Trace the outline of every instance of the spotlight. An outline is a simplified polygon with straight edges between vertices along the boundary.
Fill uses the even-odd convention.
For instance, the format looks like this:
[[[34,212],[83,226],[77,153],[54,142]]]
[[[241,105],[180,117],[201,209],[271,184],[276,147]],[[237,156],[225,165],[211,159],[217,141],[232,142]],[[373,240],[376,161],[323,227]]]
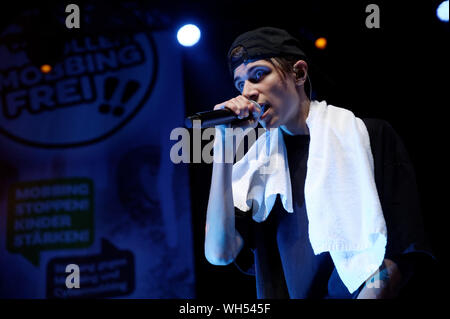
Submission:
[[[321,37],[317,39],[316,38],[315,44],[316,48],[321,49],[321,50],[325,49],[327,45],[327,40],[325,39],[327,38]]]
[[[43,64],[40,68],[41,72],[44,73],[49,73],[52,69],[52,67],[48,64]]]
[[[449,21],[449,0],[446,0],[441,3],[436,10],[437,17],[442,21],[448,23]]]
[[[199,28],[195,25],[191,24],[187,24],[182,27],[178,30],[177,35],[178,42],[182,45],[186,47],[189,47],[195,45],[199,40],[201,36],[201,33]]]

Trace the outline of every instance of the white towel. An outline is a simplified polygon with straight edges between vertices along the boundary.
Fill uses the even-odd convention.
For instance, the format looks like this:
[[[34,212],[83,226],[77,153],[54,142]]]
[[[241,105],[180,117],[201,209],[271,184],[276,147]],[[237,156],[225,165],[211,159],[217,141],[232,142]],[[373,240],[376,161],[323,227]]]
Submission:
[[[330,105],[325,102],[312,101],[306,122],[310,133],[310,141],[305,184],[305,202],[309,226],[309,237],[315,255],[328,251],[340,277],[351,294],[379,268],[384,258],[387,239],[386,226],[374,179],[374,168],[368,132],[362,120],[355,117],[351,111]],[[234,206],[246,212],[253,206],[252,214],[255,221],[260,222],[265,220],[273,207],[277,194],[279,194],[284,208],[287,212],[293,212],[291,183],[286,149],[280,128],[269,130],[258,138],[243,158],[233,166],[233,190]]]

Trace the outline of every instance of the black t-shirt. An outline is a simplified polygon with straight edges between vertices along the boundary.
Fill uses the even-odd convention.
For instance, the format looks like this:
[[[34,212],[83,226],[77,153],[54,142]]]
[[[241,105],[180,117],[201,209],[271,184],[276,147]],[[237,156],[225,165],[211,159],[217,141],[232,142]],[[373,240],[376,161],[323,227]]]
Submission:
[[[308,223],[305,205],[304,190],[309,144],[309,135],[300,135],[292,136],[282,132],[286,146],[292,187],[294,213],[289,213],[284,210],[279,195],[270,214],[264,222],[258,223],[253,220],[250,212],[242,212],[236,208],[236,228],[244,239],[244,246],[235,261],[239,269],[246,273],[256,275],[257,298],[356,298],[363,285],[351,295],[337,273],[329,253],[325,252],[315,256],[309,240]],[[424,235],[418,199],[414,170],[401,140],[389,124],[383,120],[365,119],[364,122],[368,130],[374,159],[375,180],[387,227],[388,239],[385,258],[393,260],[398,264],[401,271],[411,271],[412,261],[403,257],[412,255],[433,256]]]

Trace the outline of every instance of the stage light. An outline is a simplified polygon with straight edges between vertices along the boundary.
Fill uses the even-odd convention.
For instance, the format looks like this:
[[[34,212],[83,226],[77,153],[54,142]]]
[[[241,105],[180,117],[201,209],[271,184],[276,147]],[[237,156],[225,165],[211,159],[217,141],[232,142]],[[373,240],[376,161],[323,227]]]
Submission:
[[[182,27],[178,30],[177,35],[178,42],[182,45],[186,47],[189,47],[195,45],[199,40],[201,36],[201,33],[199,28],[195,25],[191,24],[187,24]]]
[[[441,3],[436,10],[437,17],[442,21],[445,22],[449,22],[449,0],[446,0]]]
[[[51,72],[52,68],[49,64],[43,64],[40,68],[41,72],[43,73],[47,73]]]
[[[316,38],[315,44],[316,48],[321,49],[321,50],[325,49],[327,45],[327,40],[325,39],[327,38],[321,37],[317,39]]]

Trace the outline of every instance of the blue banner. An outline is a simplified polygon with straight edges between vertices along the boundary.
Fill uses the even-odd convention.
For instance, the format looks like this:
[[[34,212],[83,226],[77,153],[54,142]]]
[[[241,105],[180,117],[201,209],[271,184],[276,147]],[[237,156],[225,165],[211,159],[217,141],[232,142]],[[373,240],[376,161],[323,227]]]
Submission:
[[[47,73],[42,72],[39,65],[34,65],[27,57],[27,43],[22,40],[20,25],[7,28],[0,41],[0,298],[87,298],[91,297],[144,298],[194,298],[194,269],[187,165],[173,165],[170,159],[170,130],[183,124],[184,112],[181,54],[171,34],[162,32],[110,35],[96,34],[67,40],[64,44],[64,57]],[[66,267],[69,263],[79,266],[79,288],[68,288]]]

